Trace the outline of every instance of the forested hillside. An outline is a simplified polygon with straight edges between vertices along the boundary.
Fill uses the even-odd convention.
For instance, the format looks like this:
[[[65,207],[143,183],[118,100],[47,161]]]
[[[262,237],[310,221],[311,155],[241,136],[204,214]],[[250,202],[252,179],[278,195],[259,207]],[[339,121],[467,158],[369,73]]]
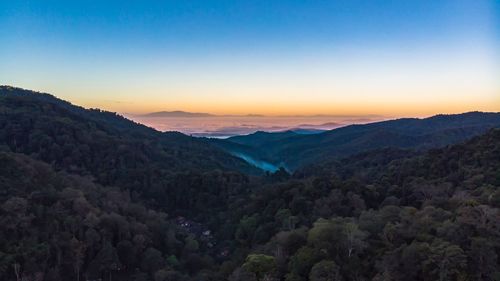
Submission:
[[[272,174],[262,174],[245,163],[206,143],[177,133],[164,134],[129,121],[112,113],[80,108],[47,95],[2,86],[0,95],[0,280],[122,280],[126,281],[273,280],[299,281],[354,280],[500,280],[500,130],[494,129],[463,143],[425,151],[388,147],[362,152],[346,158],[332,158],[301,168],[291,175],[282,169]]]
[[[162,133],[135,123],[116,114],[99,110],[86,110],[45,94],[5,86],[0,88],[0,144],[10,151],[23,153],[52,164],[57,168],[62,168],[80,174],[93,174],[101,183],[108,184],[131,185],[135,183],[151,185],[154,177],[159,176],[163,177],[176,172],[197,171],[206,171],[218,169],[258,173],[257,169],[253,168],[242,160],[231,156],[221,150],[179,133],[173,132]],[[123,174],[116,174],[119,169]]]
[[[258,160],[263,160],[292,171],[333,158],[339,159],[370,150],[387,148],[418,149],[424,150],[462,142],[472,137],[483,133],[492,128],[500,128],[500,113],[469,112],[461,114],[449,115],[437,115],[426,119],[408,118],[398,119],[361,125],[352,125],[316,134],[302,135],[291,132],[270,133],[258,132],[245,136],[232,137],[225,140],[212,140],[214,144],[236,155],[243,154]]]
[[[273,276],[278,279],[293,280],[500,280],[500,270],[498,257],[500,237],[500,130],[494,130],[465,144],[430,151],[421,155],[405,151],[381,151],[365,154],[297,173],[297,178],[267,187],[254,195],[239,212],[240,222],[234,238],[253,250],[241,267],[233,272],[232,280],[256,280],[254,276]]]

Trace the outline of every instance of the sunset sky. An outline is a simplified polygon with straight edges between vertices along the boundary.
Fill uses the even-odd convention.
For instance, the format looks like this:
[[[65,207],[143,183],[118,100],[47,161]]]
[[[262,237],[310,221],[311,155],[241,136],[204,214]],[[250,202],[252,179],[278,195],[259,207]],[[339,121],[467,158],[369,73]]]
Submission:
[[[0,83],[47,92],[80,105],[127,113],[142,113],[165,110],[178,110],[224,114],[375,114],[391,116],[425,116],[437,113],[454,113],[474,110],[500,111],[500,1],[469,0],[433,1],[304,1],[207,1],[22,1],[0,1]]]

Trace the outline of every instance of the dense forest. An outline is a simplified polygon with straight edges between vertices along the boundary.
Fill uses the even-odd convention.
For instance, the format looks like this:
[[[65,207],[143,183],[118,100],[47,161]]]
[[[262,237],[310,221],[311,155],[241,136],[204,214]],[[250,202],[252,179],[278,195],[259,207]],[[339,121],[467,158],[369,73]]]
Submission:
[[[291,174],[282,169],[274,173],[265,173],[209,143],[177,133],[161,133],[109,112],[83,109],[45,94],[5,86],[0,88],[0,280],[110,280],[179,281],[218,280],[244,281],[273,280],[300,281],[357,280],[500,280],[500,129],[491,129],[467,141],[438,148],[413,150],[408,148],[382,147],[371,149],[343,158],[332,157],[297,169]]]

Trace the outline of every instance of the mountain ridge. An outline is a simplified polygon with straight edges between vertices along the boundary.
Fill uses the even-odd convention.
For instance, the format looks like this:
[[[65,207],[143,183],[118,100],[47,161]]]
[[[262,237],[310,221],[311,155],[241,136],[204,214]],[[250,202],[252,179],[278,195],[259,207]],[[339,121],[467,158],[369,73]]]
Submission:
[[[122,144],[138,154],[132,157],[145,157],[150,161],[158,161],[163,158],[164,163],[159,165],[169,170],[182,170],[182,166],[190,163],[204,169],[208,167],[215,168],[228,168],[234,164],[234,170],[242,169],[253,173],[258,171],[245,162],[215,147],[206,144],[197,139],[185,135],[178,132],[160,132],[153,129],[127,119],[115,113],[93,109],[86,109],[72,104],[45,93],[40,93],[18,88],[0,86],[0,127],[4,133],[0,135],[0,144],[8,145],[13,152],[21,150],[25,153],[36,153],[51,142],[58,144],[60,150],[65,145],[75,144],[85,142],[88,147],[79,147],[79,149],[70,150],[66,153],[77,154],[92,152],[92,162],[107,154],[99,151],[104,149],[118,158],[119,153],[126,154],[123,147],[117,146],[103,147],[103,143],[114,142]],[[55,158],[58,153],[53,154],[39,155],[47,160]],[[179,155],[185,155],[183,161],[175,161]],[[99,165],[88,165],[89,169],[98,169]],[[60,134],[67,135],[69,139],[62,140]],[[40,137],[29,137],[36,132]],[[58,159],[55,163],[62,164],[62,159]],[[196,153],[207,156],[200,158]]]
[[[252,158],[269,161],[274,164],[284,163],[287,169],[293,170],[302,166],[331,158],[339,158],[369,150],[393,146],[403,148],[428,149],[461,142],[487,131],[492,128],[500,127],[500,113],[492,112],[480,112],[476,111],[457,114],[441,114],[425,118],[406,118],[363,124],[350,125],[316,134],[307,135],[301,134],[266,133],[260,132],[244,136],[231,137],[225,140],[215,143],[220,147],[234,153],[242,153],[246,151],[233,151],[235,147],[228,143],[235,143],[246,145],[246,150]]]

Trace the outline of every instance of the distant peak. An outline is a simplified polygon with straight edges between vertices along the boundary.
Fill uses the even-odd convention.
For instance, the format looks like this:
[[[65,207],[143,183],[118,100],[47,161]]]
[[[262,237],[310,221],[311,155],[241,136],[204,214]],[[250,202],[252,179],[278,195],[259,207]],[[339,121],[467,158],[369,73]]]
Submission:
[[[142,115],[138,115],[141,117],[209,117],[216,116],[208,113],[195,113],[176,110],[178,111],[162,111],[150,113]]]

